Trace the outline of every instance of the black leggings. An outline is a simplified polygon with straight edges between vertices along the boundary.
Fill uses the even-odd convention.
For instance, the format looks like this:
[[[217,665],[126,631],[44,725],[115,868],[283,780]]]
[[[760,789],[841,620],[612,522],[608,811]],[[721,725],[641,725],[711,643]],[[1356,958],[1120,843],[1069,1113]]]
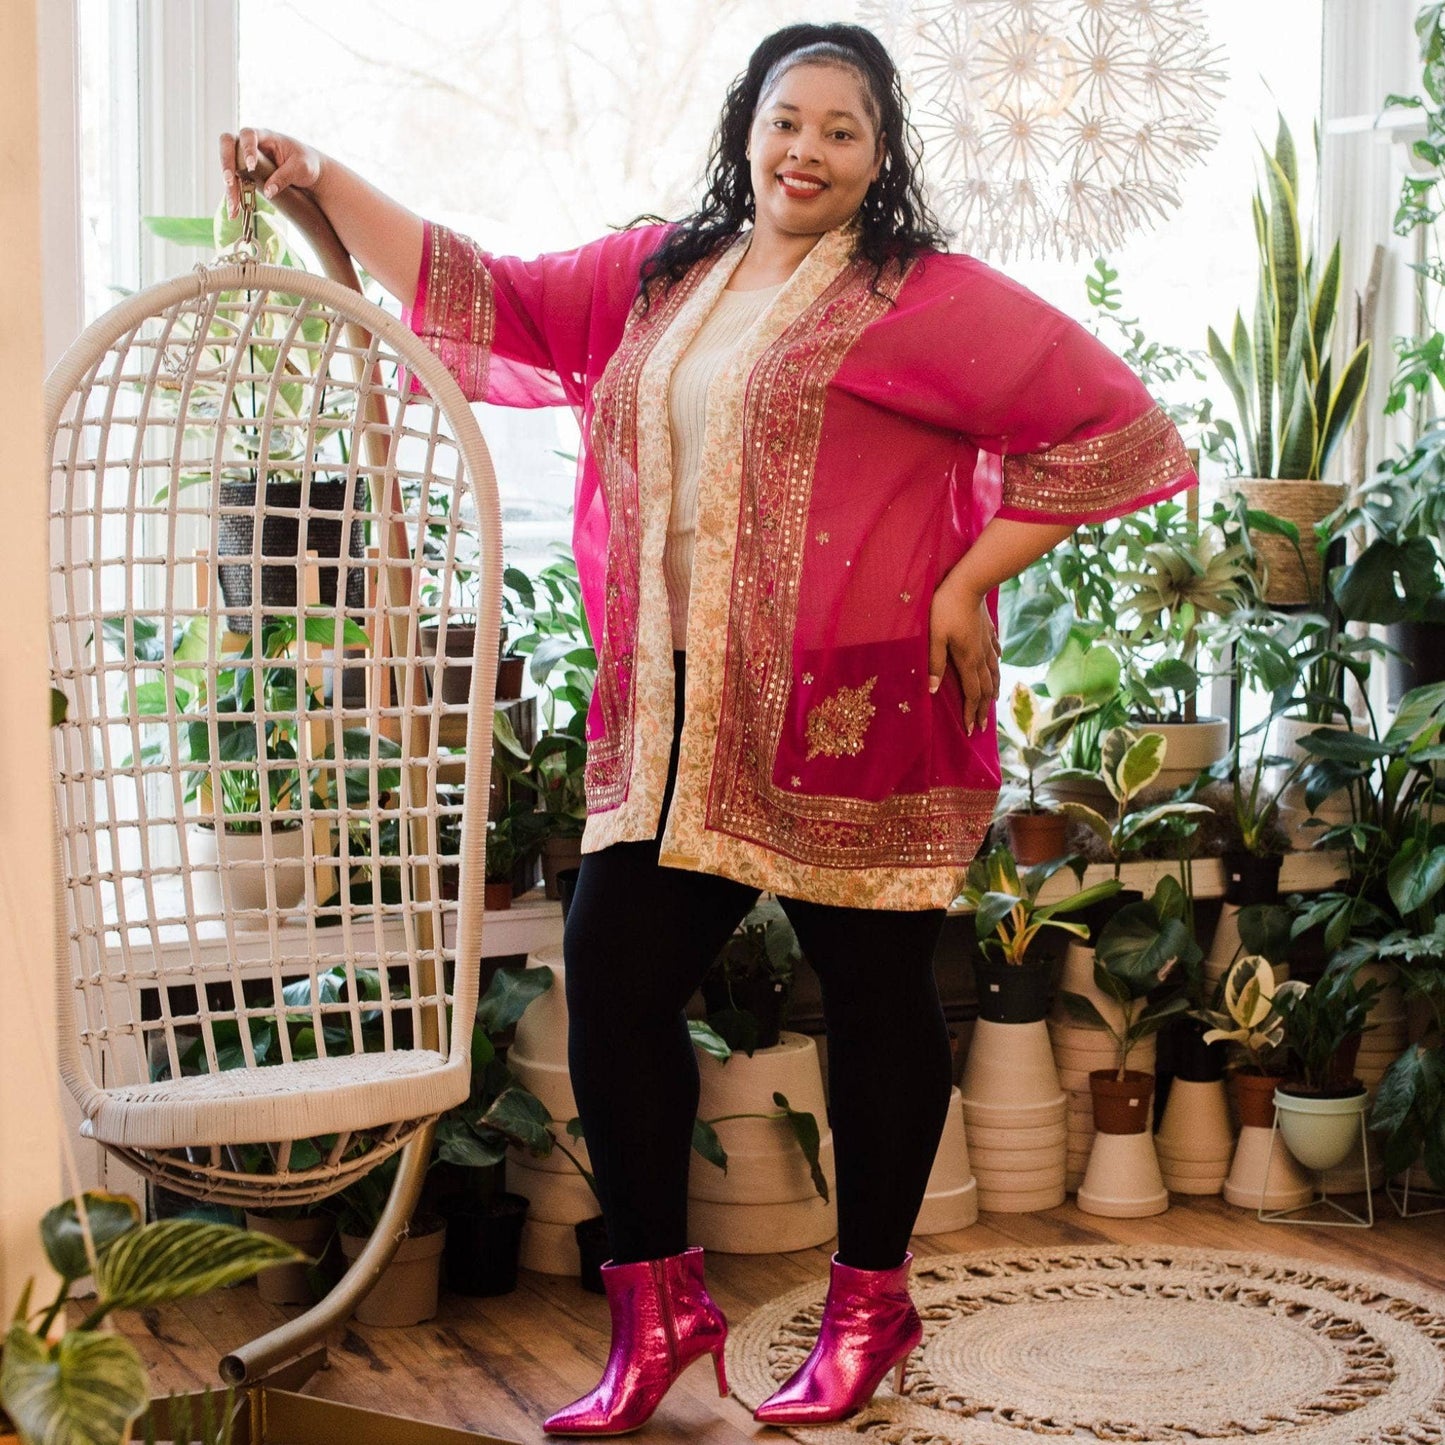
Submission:
[[[693,1124],[699,1102],[699,1074],[684,1011],[709,964],[757,899],[759,890],[720,876],[659,866],[658,840],[618,844],[584,855],[564,934],[570,1074],[615,1262],[629,1262],[679,1253],[687,1247],[687,1188]],[[820,977],[828,1047],[829,1112],[837,1176],[838,1256],[855,1269],[886,1269],[901,1263],[921,1203],[947,1113],[951,1081],[951,1048],[931,963],[944,913],[858,909],[780,898],[810,965]],[[663,813],[671,796],[678,759],[675,733]],[[681,718],[683,657],[678,655],[677,718]]]

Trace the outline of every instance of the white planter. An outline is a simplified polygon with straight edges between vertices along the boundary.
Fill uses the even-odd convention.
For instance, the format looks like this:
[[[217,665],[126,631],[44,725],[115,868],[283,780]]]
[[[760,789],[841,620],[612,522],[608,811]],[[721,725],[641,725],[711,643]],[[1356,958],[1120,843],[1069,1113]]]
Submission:
[[[1310,1202],[1315,1197],[1312,1182],[1292,1156],[1282,1140],[1269,1127],[1245,1125],[1240,1130],[1230,1171],[1223,1188],[1223,1196],[1230,1205],[1250,1210],[1261,1208],[1272,1210],[1291,1209]]]
[[[772,1093],[781,1091],[794,1109],[813,1113],[820,1132],[820,1166],[829,1186],[829,1201],[820,1198],[786,1119],[727,1119],[715,1127],[729,1161],[726,1174],[693,1152],[689,1172],[689,1219],[696,1244],[722,1252],[747,1253],[806,1248],[823,1243],[836,1232],[836,1176],[817,1048],[810,1036],[784,1030],[777,1045],[756,1051],[752,1057],[736,1052],[724,1063],[701,1051],[697,1053],[700,1078],[699,1117],[705,1120],[741,1113],[777,1113]]]
[[[961,1094],[966,1104],[983,1104],[1008,1108],[1049,1103],[1061,1094],[1047,1027],[1043,1020],[1029,1023],[1000,1023],[979,1019],[975,1024],[961,1084]]]
[[[1136,795],[1141,803],[1153,803],[1191,783],[1206,769],[1226,756],[1229,751],[1229,724],[1227,719],[1210,717],[1190,723],[1130,722],[1131,729],[1138,733],[1151,732],[1161,734],[1165,740],[1164,765],[1155,781]]]
[[[1305,1167],[1314,1170],[1329,1170],[1343,1162],[1360,1140],[1360,1120],[1368,1101],[1365,1090],[1344,1098],[1315,1098],[1291,1094],[1277,1088],[1273,1099],[1278,1110],[1279,1130],[1294,1158]]]
[[[960,1093],[957,1087],[951,1090],[949,1108],[921,1207],[912,1229],[915,1234],[936,1234],[969,1227],[976,1222],[978,1213],[977,1184],[972,1171]]]
[[[186,836],[196,908],[202,916],[230,917],[239,930],[256,930],[268,927],[268,911],[273,905],[278,914],[290,913],[305,897],[307,839],[304,827],[274,828],[267,834],[241,833],[197,822],[187,824]],[[265,859],[268,843],[271,856],[269,867]],[[268,874],[271,893],[268,898]]]
[[[1318,826],[1304,826],[1311,816],[1331,825],[1350,821],[1353,815],[1349,792],[1339,792],[1323,800],[1313,814],[1308,805],[1305,786],[1299,777],[1285,786],[1288,768],[1269,769],[1268,787],[1280,794],[1279,823],[1296,849],[1311,849],[1325,829]],[[1319,729],[1369,733],[1368,718],[1354,718],[1351,726],[1341,722],[1317,724],[1290,717],[1275,718],[1271,734],[1270,753],[1289,759],[1291,766],[1298,759],[1312,757],[1298,744],[1300,739]]]
[[[1152,1137],[1149,1133],[1117,1134],[1100,1132],[1095,1134],[1086,1172],[1076,1200],[1081,1211],[1104,1217],[1131,1218],[1151,1216],[1166,1211],[1169,1203]]]

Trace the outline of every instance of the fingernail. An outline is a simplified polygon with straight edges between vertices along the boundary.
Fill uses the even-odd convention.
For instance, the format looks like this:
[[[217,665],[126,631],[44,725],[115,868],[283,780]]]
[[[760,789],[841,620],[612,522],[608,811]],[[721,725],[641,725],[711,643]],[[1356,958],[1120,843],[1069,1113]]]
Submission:
[[[274,197],[275,193],[275,186],[270,184],[269,184],[263,188],[263,193],[268,199]]]
[[[223,171],[223,181],[229,185],[234,179],[234,172],[229,169]]]
[[[965,727],[966,735],[971,737],[973,732],[973,725],[969,722]]]
[[[929,690],[930,694],[936,693],[941,683],[941,678],[930,675],[929,680]]]

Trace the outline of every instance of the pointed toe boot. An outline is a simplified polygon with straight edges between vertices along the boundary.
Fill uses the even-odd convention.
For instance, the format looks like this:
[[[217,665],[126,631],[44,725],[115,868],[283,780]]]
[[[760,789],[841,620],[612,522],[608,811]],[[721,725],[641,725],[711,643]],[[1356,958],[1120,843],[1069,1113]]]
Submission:
[[[611,1344],[603,1377],[591,1392],[549,1416],[542,1425],[545,1432],[564,1435],[615,1435],[627,1433],[645,1424],[681,1371],[703,1354],[712,1353],[720,1396],[728,1395],[724,1363],[727,1321],[704,1287],[702,1247],[693,1247],[678,1255],[623,1264],[604,1263],[601,1269],[611,1320]]]
[[[905,1360],[922,1339],[922,1323],[908,1292],[907,1279],[913,1256],[910,1251],[899,1266],[886,1270],[861,1270],[841,1263],[836,1253],[832,1256],[830,1283],[818,1338],[808,1358],[782,1387],[756,1407],[754,1418],[768,1424],[806,1424],[838,1421],[854,1414],[870,1400],[890,1369],[896,1370],[894,1393],[903,1393]]]

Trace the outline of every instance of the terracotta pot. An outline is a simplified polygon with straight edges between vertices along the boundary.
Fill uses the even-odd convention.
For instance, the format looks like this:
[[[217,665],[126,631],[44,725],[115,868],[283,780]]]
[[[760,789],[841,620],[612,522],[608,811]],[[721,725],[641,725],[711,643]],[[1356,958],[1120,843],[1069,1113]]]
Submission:
[[[336,1227],[335,1218],[329,1214],[314,1214],[295,1219],[286,1219],[246,1211],[245,1216],[247,1229],[288,1242],[310,1257],[312,1264],[282,1264],[263,1270],[256,1277],[258,1294],[263,1301],[276,1304],[312,1304],[318,1296],[310,1281],[310,1272],[319,1263]]]
[[[1090,1082],[1095,1127],[1098,1132],[1110,1134],[1136,1134],[1145,1132],[1150,1125],[1154,1075],[1127,1069],[1121,1081],[1116,1070],[1091,1071]]]
[[[1064,814],[1053,812],[1032,813],[1019,812],[1006,815],[1005,822],[1011,849],[1017,862],[1023,866],[1031,866],[1051,861],[1065,854],[1068,820]]]
[[[418,1218],[413,1220],[410,1234],[404,1239],[374,1287],[357,1306],[355,1317],[361,1324],[403,1328],[434,1318],[437,1311],[441,1261],[446,1239],[446,1225],[439,1219]],[[342,1234],[342,1250],[349,1263],[353,1261],[367,1244],[367,1237]]]
[[[1229,1093],[1240,1126],[1271,1128],[1274,1120],[1274,1093],[1280,1081],[1277,1077],[1239,1072],[1229,1077]]]
[[[441,667],[441,700],[447,704],[465,707],[469,702],[472,677],[472,661],[476,644],[475,626],[453,623],[446,630],[445,660]],[[423,659],[432,659],[424,663],[429,692],[433,689],[435,677],[438,670],[437,658],[440,627],[430,626],[418,628],[418,649]]]
[[[508,882],[484,882],[484,912],[504,911],[511,908],[513,895],[512,884]]]
[[[496,678],[495,701],[513,701],[521,698],[526,661],[525,657],[506,654],[499,658]]]

